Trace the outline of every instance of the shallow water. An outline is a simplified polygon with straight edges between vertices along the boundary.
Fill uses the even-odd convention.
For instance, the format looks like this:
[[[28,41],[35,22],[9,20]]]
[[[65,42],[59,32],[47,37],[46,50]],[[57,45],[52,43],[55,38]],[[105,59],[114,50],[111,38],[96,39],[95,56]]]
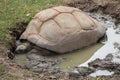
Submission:
[[[95,52],[104,45],[102,44],[99,43],[92,45],[88,47],[81,49],[78,51],[67,54],[64,54],[60,56],[68,59],[67,60],[63,62],[59,65],[62,71],[68,72],[69,71],[73,70],[74,67],[79,65],[80,64],[81,64],[89,59],[94,53]]]
[[[104,45],[102,44],[99,43],[92,45],[88,47],[81,49],[77,51],[66,54],[56,55],[47,57],[50,58],[48,57],[54,58],[58,58],[58,56],[64,58],[66,59],[58,65],[60,67],[61,71],[68,72],[68,71],[72,71],[75,66],[77,66],[82,63],[88,60],[93,54],[95,52]],[[27,60],[28,60],[26,56],[28,55],[26,54],[19,54],[15,56],[15,59],[14,59],[17,64],[23,67],[27,65],[25,64],[28,64]]]

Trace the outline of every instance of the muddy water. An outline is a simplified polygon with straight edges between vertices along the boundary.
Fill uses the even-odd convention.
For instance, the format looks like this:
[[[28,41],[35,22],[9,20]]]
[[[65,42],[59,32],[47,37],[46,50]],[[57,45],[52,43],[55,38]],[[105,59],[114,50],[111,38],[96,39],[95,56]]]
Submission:
[[[95,44],[90,46],[77,51],[66,54],[59,55],[55,55],[47,57],[45,57],[49,59],[49,58],[53,59],[53,62],[55,58],[56,59],[59,57],[66,59],[65,60],[59,63],[61,64],[57,65],[60,69],[62,71],[67,72],[73,70],[74,67],[79,65],[80,64],[81,64],[89,59],[94,53],[95,52],[104,45],[101,44],[99,43]],[[17,64],[23,67],[27,65],[28,64],[28,60],[27,55],[29,54],[19,54],[15,56],[15,59],[14,59]],[[39,54],[38,56],[40,56]],[[47,61],[46,59],[45,61]],[[37,63],[37,60],[36,61]]]
[[[74,67],[79,65],[88,60],[93,54],[95,52],[104,45],[102,44],[99,43],[95,44],[89,47],[84,48],[78,51],[67,54],[64,54],[60,56],[68,59],[67,60],[63,62],[59,65],[61,69],[61,70],[66,72],[71,71]]]

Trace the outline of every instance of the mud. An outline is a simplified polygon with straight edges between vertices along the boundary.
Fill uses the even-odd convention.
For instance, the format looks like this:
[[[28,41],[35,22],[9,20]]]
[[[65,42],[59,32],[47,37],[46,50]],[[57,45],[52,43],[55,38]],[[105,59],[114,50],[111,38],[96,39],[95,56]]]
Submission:
[[[35,49],[33,49],[25,55],[27,60],[26,59],[26,63],[24,67],[25,67],[34,71],[46,71],[54,73],[57,73],[55,74],[60,73],[58,74],[62,73],[62,70],[61,72],[58,66],[59,63],[65,60],[64,58],[58,56],[57,58],[53,56],[44,56],[39,53],[41,52]]]
[[[107,57],[102,60],[103,59],[97,59],[93,61],[88,64],[89,66],[90,67],[94,69],[95,70],[105,70],[114,71],[116,75],[117,74],[120,74],[120,64],[112,62],[113,56],[112,54],[109,54],[106,56]]]
[[[97,12],[101,11],[104,13],[102,14],[107,14],[112,15],[110,16],[114,18],[117,19],[116,24],[120,22],[120,2],[115,2],[113,1],[103,2],[107,0],[81,0],[79,1],[80,0],[70,3],[66,4],[69,6],[75,7],[87,12]]]
[[[15,24],[17,25],[13,26],[15,27],[9,28],[9,33],[11,36],[12,37],[11,40],[12,41],[8,47],[8,51],[7,54],[10,59],[13,59],[15,56],[16,42],[18,40],[19,40],[20,35],[25,31],[26,27],[28,24],[28,22],[19,22]]]
[[[87,12],[100,12],[98,11],[105,13],[103,14],[108,14],[112,16],[112,17],[116,19],[116,24],[119,23],[120,23],[120,3],[116,2],[118,3],[111,2],[103,4],[99,4],[93,0],[80,0],[82,1],[77,1],[73,3],[68,3],[67,6],[70,6],[78,8]],[[27,65],[23,67],[29,69],[30,69],[34,68],[34,69],[33,70],[37,72],[44,71],[44,72],[49,71],[54,73],[55,74],[59,73],[58,74],[57,76],[61,76],[65,75],[68,76],[68,73],[66,74],[60,71],[60,70],[56,65],[65,60],[61,58],[56,59],[50,58],[46,58],[45,56],[36,54],[31,54],[31,52],[30,52],[25,56],[27,56],[29,64],[27,64]],[[113,62],[110,62],[112,58],[112,55],[108,55],[107,57],[106,55],[106,58],[102,60],[98,59],[90,63],[89,64],[90,68],[81,68],[75,67],[79,72],[79,74],[75,73],[69,73],[69,77],[74,79],[75,78],[83,78],[88,77],[88,75],[97,69],[105,69],[109,68],[107,69],[117,71],[119,72],[116,72],[116,74],[120,74],[120,73],[119,73],[120,69],[119,70],[120,65],[112,63]],[[10,51],[8,55],[12,60],[15,56],[14,52],[16,47],[16,43],[15,45],[16,40],[18,40],[21,34],[22,34],[26,27],[28,23],[29,22],[19,22],[21,23],[17,23],[15,27],[10,29],[10,33],[12,37],[13,41],[10,48],[9,49]],[[32,53],[34,52],[34,49],[30,51],[33,51]],[[35,68],[37,66],[39,68]],[[34,53],[38,52],[35,50],[36,52]],[[40,68],[39,69],[39,70],[36,69]],[[34,61],[36,62],[31,62]],[[54,65],[55,67],[52,66]],[[35,64],[32,64],[33,63]],[[40,64],[41,63],[43,64]],[[64,75],[61,75],[62,74]]]
[[[12,41],[10,45],[9,49],[13,54],[16,48],[16,41],[19,40],[20,35],[25,31],[26,27],[28,24],[28,22],[19,22],[15,24],[17,25],[13,26],[15,27],[9,28],[9,33],[12,37]]]

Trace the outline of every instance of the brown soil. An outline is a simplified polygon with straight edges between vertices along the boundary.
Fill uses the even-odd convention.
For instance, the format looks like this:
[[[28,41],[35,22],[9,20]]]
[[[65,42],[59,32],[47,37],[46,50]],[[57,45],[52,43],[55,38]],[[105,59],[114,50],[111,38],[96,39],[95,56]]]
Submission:
[[[110,15],[114,18],[117,19],[116,23],[119,23],[120,21],[120,2],[108,0],[77,0],[71,3],[68,3],[68,6],[76,7],[82,10],[89,12],[96,12],[101,11],[105,14],[109,14]]]

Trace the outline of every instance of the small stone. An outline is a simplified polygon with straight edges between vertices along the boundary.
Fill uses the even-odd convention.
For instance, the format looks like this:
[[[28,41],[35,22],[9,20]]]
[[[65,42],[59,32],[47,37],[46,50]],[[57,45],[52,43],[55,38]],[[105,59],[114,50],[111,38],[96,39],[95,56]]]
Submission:
[[[30,16],[30,13],[29,13],[25,15],[28,16],[26,17]]]
[[[56,79],[56,76],[50,76],[49,79]]]
[[[94,71],[90,68],[86,67],[75,67],[75,68],[81,76],[85,76],[88,75]]]
[[[71,78],[78,78],[82,77],[80,74],[71,72],[69,74],[70,79]]]
[[[113,55],[112,54],[108,54],[105,58],[104,60],[109,61],[111,61],[113,59]]]

